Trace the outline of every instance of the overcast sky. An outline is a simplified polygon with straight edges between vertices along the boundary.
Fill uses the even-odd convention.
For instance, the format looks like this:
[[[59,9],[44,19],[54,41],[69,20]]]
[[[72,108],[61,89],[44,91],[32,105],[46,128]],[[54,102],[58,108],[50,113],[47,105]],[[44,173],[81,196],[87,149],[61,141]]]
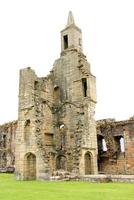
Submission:
[[[65,27],[69,10],[73,12],[76,24],[82,29],[83,35],[83,45],[84,53],[91,64],[92,73],[97,77],[97,96],[96,119],[109,118],[115,118],[118,120],[126,119],[134,115],[134,42],[134,0],[47,0],[0,0],[0,124],[17,119],[18,103],[19,70],[29,66],[35,70],[38,76],[46,76],[52,68],[55,59],[59,58],[60,52],[60,31]]]

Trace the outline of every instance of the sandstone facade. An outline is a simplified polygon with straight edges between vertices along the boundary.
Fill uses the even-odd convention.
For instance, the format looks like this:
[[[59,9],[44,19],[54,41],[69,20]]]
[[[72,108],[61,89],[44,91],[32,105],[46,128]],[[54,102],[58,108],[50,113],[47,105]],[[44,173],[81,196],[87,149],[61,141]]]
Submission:
[[[95,174],[97,173],[97,148],[96,125],[94,115],[96,100],[96,92],[95,79],[90,70],[90,64],[87,62],[86,57],[83,53],[82,48],[82,31],[76,26],[71,11],[68,17],[68,21],[65,29],[61,31],[61,53],[60,58],[55,61],[52,69],[49,75],[46,77],[39,78],[31,68],[23,69],[20,72],[19,106],[18,126],[16,136],[16,143],[15,166],[17,179],[23,180],[36,179],[47,179],[61,170],[71,174],[82,175],[90,173]]]
[[[127,175],[133,175],[134,173],[134,120],[132,117],[131,119],[123,121],[115,121],[114,119],[110,119],[100,120],[96,122],[97,138],[98,154],[97,158],[98,170],[98,174],[109,174],[122,175],[120,174]],[[15,139],[17,127],[17,121],[15,121],[10,123],[0,126],[0,171],[13,171],[13,170],[15,166]],[[103,140],[105,140],[105,147],[104,149],[104,144]],[[121,144],[121,140],[123,141]]]
[[[125,121],[116,121],[112,119],[101,120],[97,122],[97,130],[98,150],[98,171],[107,174],[134,174],[134,118],[130,119]],[[106,142],[106,148],[104,151],[103,147],[103,143],[102,140]]]
[[[0,127],[0,170],[3,171],[13,172],[14,171],[15,159],[15,140],[17,125],[17,121],[13,121],[13,122],[5,124],[1,126]]]
[[[134,119],[118,122],[111,119],[101,120],[96,122],[94,117],[96,101],[96,79],[91,72],[90,65],[87,61],[86,57],[83,52],[82,43],[82,34],[81,29],[76,26],[71,11],[68,17],[68,21],[65,29],[61,31],[61,53],[60,58],[56,60],[50,73],[47,77],[38,77],[30,67],[25,69],[20,70],[19,101],[19,111],[18,120],[14,122],[0,126],[0,169],[15,168],[15,172],[17,180],[49,179],[53,176],[61,174],[68,174],[74,176],[80,176],[92,174],[134,174]]]

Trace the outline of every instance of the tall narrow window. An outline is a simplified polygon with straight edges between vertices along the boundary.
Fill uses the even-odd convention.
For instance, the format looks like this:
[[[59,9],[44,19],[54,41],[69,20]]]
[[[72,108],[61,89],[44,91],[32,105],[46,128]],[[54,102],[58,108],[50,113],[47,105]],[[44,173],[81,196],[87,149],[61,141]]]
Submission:
[[[68,47],[68,35],[64,35],[63,37],[64,43],[64,49],[67,49]]]
[[[125,145],[123,136],[114,136],[114,138],[116,146],[118,152],[125,152]]]
[[[107,147],[105,139],[102,139],[102,143],[103,151],[107,151]]]
[[[60,89],[57,85],[56,87],[55,85],[53,94],[55,103],[59,103],[60,99]]]
[[[82,78],[82,82],[83,94],[85,98],[87,95],[87,79],[86,78]]]
[[[87,175],[88,174],[92,174],[92,156],[90,152],[87,152],[85,155],[85,174]]]
[[[31,130],[30,132],[31,127],[31,123],[29,119],[25,121],[24,128],[24,139],[27,144],[31,143],[30,142]]]
[[[37,90],[38,90],[39,86],[39,85],[38,81],[35,81],[34,84],[34,89]]]
[[[124,138],[122,136],[120,139],[120,146],[121,152],[125,152],[125,145]]]

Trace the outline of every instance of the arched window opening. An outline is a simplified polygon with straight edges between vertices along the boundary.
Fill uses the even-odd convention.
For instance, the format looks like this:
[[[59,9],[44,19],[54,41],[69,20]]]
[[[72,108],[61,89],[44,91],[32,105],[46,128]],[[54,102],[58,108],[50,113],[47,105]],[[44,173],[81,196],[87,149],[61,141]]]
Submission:
[[[87,152],[85,155],[85,174],[92,174],[92,157],[90,152]]]
[[[66,157],[62,155],[61,155],[57,157],[56,162],[56,166],[57,170],[66,170],[67,166],[66,165]]]
[[[39,83],[40,82],[36,81],[34,83],[34,89],[37,90],[39,89]]]
[[[27,153],[24,158],[24,179],[27,180],[35,180],[36,178],[36,156],[32,153]]]
[[[60,130],[64,129],[65,125],[63,124],[62,124],[59,126]]]
[[[56,87],[55,85],[53,94],[55,103],[59,103],[60,99],[60,89],[57,85]]]

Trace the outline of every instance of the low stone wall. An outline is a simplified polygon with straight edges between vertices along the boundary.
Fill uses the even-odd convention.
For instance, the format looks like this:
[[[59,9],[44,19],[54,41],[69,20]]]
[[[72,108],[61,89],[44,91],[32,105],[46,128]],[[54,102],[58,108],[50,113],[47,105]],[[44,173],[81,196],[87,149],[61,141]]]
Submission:
[[[121,182],[134,183],[134,175],[84,175],[86,176],[81,176],[80,179],[81,181],[94,182]]]
[[[54,176],[50,177],[50,181],[81,181],[102,183],[115,182],[121,182],[130,183],[134,183],[134,175],[92,175],[76,176],[67,175],[65,176]]]

